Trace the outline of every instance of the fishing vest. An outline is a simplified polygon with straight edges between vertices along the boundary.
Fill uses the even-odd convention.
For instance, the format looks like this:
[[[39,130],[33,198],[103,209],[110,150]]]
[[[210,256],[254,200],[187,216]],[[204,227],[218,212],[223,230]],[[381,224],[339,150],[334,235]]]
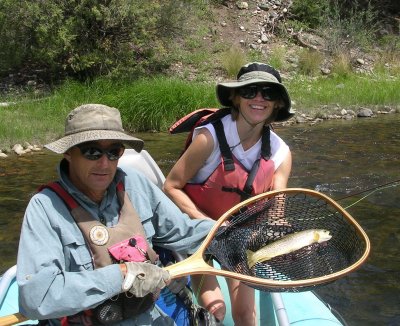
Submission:
[[[39,188],[39,192],[45,188],[51,189],[63,200],[81,231],[92,255],[95,269],[116,263],[121,263],[124,261],[116,261],[111,256],[108,249],[126,240],[133,246],[137,246],[137,241],[131,241],[139,234],[141,239],[146,239],[146,235],[140,219],[127,194],[124,190],[124,186],[122,182],[117,183],[117,196],[121,206],[119,219],[117,225],[110,227],[105,226],[97,220],[87,211],[57,182],[53,182]],[[86,311],[73,316],[64,317],[62,321],[63,325],[73,324],[76,322],[92,325],[96,325],[98,320],[102,324],[109,323],[112,317],[111,322],[117,322],[138,315],[147,310],[154,304],[155,298],[153,294],[149,294],[141,299],[121,292],[117,297],[111,298],[90,311]],[[146,260],[152,263],[156,263],[158,256],[147,242],[144,247],[146,251],[139,247],[138,250],[142,252],[145,257],[142,261]],[[91,323],[87,321],[94,315],[97,321]],[[135,260],[125,260],[128,261],[137,261]]]
[[[192,126],[191,132],[185,144],[185,150],[190,144],[192,137],[193,128],[209,123],[212,123],[215,129],[221,153],[221,162],[207,180],[201,184],[187,183],[183,189],[186,193],[197,206],[201,210],[208,216],[214,219],[218,219],[221,215],[238,203],[253,196],[270,190],[272,186],[273,176],[275,171],[275,167],[273,161],[269,159],[270,155],[270,129],[268,126],[264,127],[262,137],[260,157],[255,161],[252,167],[249,171],[235,158],[231,151],[227,142],[221,118],[230,113],[230,109],[206,109],[204,110],[198,110],[184,117],[174,124],[170,129],[170,133],[175,133],[185,131]]]

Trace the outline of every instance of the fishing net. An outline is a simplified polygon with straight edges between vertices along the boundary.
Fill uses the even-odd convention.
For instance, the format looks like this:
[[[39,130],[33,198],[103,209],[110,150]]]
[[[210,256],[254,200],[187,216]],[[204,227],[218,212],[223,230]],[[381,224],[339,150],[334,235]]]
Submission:
[[[287,291],[293,292],[304,291],[329,282],[354,270],[368,256],[369,246],[368,239],[357,224],[339,205],[316,192],[293,191],[281,193],[270,197],[263,198],[243,207],[228,217],[226,225],[219,228],[207,247],[206,252],[219,262],[224,269],[237,273],[275,281],[283,282],[281,287],[248,284],[260,290]],[[246,250],[256,251],[291,233],[310,229],[324,229],[330,232],[332,238],[322,243],[315,243],[297,250],[291,253],[284,254],[263,262],[257,262],[252,268],[248,267]],[[332,277],[336,272],[338,277]]]

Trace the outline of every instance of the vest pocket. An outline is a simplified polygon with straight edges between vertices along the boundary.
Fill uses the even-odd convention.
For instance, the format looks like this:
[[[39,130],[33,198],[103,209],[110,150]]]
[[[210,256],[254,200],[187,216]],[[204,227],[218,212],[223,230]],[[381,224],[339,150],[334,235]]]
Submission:
[[[63,245],[64,243],[64,251],[66,263],[66,268],[70,271],[93,270],[93,264],[91,254],[82,236],[82,239],[68,239],[64,238]]]

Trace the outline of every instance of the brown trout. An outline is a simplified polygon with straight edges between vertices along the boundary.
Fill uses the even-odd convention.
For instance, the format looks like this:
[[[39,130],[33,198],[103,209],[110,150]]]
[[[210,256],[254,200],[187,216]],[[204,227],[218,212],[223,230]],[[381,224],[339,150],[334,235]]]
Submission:
[[[290,234],[279,239],[270,244],[269,244],[254,252],[246,249],[247,259],[249,268],[251,268],[258,262],[263,262],[271,259],[275,257],[293,252],[302,248],[310,245],[314,243],[319,243],[327,241],[332,238],[329,231],[321,229],[311,229]]]

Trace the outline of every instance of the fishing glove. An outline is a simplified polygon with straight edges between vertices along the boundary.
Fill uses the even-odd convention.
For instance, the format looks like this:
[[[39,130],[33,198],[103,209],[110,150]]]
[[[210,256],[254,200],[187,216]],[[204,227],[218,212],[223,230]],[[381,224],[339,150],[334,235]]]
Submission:
[[[125,292],[129,291],[132,294],[137,297],[143,297],[150,293],[156,292],[158,290],[162,289],[169,283],[170,277],[170,273],[157,266],[149,263],[139,262],[125,262],[127,270],[125,278],[122,285],[122,290]]]

